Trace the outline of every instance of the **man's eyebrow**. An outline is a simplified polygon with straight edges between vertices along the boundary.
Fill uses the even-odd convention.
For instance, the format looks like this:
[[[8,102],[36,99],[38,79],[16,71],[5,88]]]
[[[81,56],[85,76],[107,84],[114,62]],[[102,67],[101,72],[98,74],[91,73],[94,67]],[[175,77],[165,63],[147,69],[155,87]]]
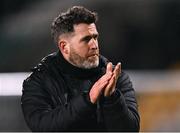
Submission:
[[[100,35],[98,34],[92,34],[94,35],[90,35],[84,36],[84,37],[80,39],[80,41],[84,41],[89,40],[92,38],[96,38]]]

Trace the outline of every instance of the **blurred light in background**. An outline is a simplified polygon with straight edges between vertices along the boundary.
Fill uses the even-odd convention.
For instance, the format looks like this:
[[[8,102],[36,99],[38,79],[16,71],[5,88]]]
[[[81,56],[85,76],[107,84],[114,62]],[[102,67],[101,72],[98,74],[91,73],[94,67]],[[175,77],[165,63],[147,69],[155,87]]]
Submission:
[[[27,78],[30,73],[0,73],[0,96],[12,96],[21,95],[22,93],[22,84],[25,78]]]

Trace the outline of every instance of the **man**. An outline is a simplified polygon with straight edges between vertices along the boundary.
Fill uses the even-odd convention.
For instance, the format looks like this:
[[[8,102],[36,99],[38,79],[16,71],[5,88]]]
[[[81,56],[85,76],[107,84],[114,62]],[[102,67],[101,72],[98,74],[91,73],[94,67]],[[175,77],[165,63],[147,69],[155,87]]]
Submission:
[[[83,7],[75,6],[65,12],[60,14],[52,23],[52,34],[58,47],[59,51],[46,57],[33,69],[33,73],[24,81],[23,85],[22,104],[22,108],[26,122],[32,131],[139,131],[139,115],[137,109],[137,103],[135,97],[134,89],[132,88],[132,84],[127,74],[121,71],[121,64],[119,63],[115,66],[99,53],[98,40],[99,35],[95,24],[97,20],[97,14]]]

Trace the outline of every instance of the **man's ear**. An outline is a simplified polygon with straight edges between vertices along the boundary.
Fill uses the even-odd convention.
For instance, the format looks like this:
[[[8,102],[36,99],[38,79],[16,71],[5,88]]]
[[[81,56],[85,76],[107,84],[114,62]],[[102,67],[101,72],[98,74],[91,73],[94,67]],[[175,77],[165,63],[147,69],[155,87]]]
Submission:
[[[58,46],[60,50],[63,54],[68,54],[69,52],[69,45],[67,41],[63,40],[59,40],[58,45]]]

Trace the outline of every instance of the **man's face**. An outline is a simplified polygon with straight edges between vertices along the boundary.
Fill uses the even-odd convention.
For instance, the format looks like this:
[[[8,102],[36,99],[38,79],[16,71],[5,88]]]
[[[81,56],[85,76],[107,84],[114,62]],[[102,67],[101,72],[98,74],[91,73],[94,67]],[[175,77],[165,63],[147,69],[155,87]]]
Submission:
[[[70,38],[69,39],[69,46],[70,50],[68,58],[69,61],[76,66],[79,66],[77,67],[88,69],[96,67],[99,65],[99,55],[98,38],[98,33],[96,27],[94,23],[90,24],[80,23],[82,24],[74,25],[74,32],[72,37]]]

